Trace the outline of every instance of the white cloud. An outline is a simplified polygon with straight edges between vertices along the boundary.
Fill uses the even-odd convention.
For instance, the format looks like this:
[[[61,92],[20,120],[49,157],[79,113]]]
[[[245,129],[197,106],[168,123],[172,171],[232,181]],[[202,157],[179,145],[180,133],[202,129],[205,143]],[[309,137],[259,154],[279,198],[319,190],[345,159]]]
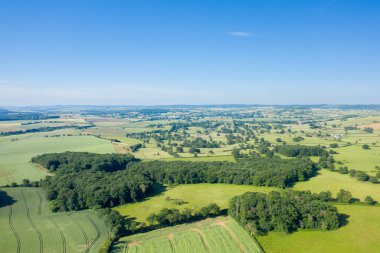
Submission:
[[[227,32],[224,32],[227,34],[231,36],[240,37],[254,37],[255,35],[255,34],[250,32],[236,31],[231,31]]]

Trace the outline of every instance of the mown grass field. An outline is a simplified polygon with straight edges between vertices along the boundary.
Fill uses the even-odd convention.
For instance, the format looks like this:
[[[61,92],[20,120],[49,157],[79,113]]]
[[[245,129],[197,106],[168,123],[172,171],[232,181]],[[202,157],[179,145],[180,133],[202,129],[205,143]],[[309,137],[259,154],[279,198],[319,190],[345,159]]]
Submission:
[[[378,222],[380,218],[380,207],[374,206],[337,205],[339,212],[348,215],[348,224],[334,231],[299,231],[288,235],[283,233],[275,232],[271,232],[265,236],[258,236],[257,238],[266,253],[322,253],[334,253],[338,252],[347,253],[362,253],[379,252],[380,245],[379,241],[380,235],[380,223]]]
[[[42,134],[35,134],[31,135],[27,135],[17,136],[17,141],[11,141],[11,137],[2,137],[0,143],[0,186],[15,182],[20,183],[25,178],[32,180],[38,180],[45,177],[47,174],[46,170],[37,167],[30,163],[30,159],[35,156],[40,154],[57,152],[72,151],[82,151],[100,153],[114,153],[115,149],[110,141],[101,139],[91,136],[66,136],[45,138]]]
[[[260,247],[248,233],[229,217],[218,217],[194,223],[156,230],[151,232],[135,235],[123,238],[115,244],[111,251],[115,253],[120,252],[134,253],[141,252],[141,253],[170,252],[192,253],[194,252],[201,253],[205,252],[214,253],[230,253],[234,252],[255,253],[262,252]]]
[[[37,188],[2,188],[12,199],[6,203],[0,203],[0,252],[23,252],[27,253],[36,252],[44,253],[62,252],[66,253],[89,252],[97,252],[108,236],[107,228],[94,212],[90,211],[86,211],[62,213],[53,214],[48,211],[47,202],[44,197],[43,189]]]
[[[140,222],[145,222],[148,215],[152,213],[157,213],[164,208],[173,208],[182,209],[186,208],[199,209],[211,203],[215,203],[222,208],[228,208],[228,201],[233,197],[249,191],[254,191],[266,193],[276,188],[264,187],[258,187],[246,185],[213,184],[196,184],[188,185],[181,185],[168,187],[160,193],[143,201],[123,205],[113,208],[121,213],[122,215],[135,218]],[[182,199],[186,203],[182,205],[177,205],[170,201],[166,200],[167,196],[173,199]]]
[[[335,197],[337,192],[341,189],[349,190],[352,193],[353,197],[358,198],[363,201],[366,196],[369,195],[373,197],[376,201],[380,201],[380,184],[373,184],[369,182],[365,182],[359,181],[353,178],[346,174],[344,175],[337,172],[332,172],[324,169],[319,171],[319,175],[316,176],[307,181],[302,182],[298,182],[294,187],[295,190],[309,190],[318,193],[322,191],[331,191]]]

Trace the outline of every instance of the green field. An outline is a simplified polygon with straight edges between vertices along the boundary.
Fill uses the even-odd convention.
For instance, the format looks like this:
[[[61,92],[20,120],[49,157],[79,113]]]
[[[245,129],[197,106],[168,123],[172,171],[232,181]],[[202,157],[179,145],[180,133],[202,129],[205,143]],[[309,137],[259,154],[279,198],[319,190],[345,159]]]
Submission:
[[[264,187],[258,187],[246,185],[215,184],[190,184],[188,185],[180,185],[166,188],[162,193],[139,202],[126,204],[113,208],[121,213],[122,215],[135,218],[141,222],[145,222],[148,215],[152,213],[157,213],[164,208],[175,208],[182,209],[186,208],[199,209],[211,203],[215,203],[222,208],[228,208],[228,201],[233,197],[249,191],[254,191],[266,193],[276,188]],[[176,205],[171,201],[166,200],[167,197],[181,199],[186,203],[182,205]]]
[[[380,185],[367,182],[363,182],[351,177],[347,174],[344,175],[337,172],[332,172],[324,169],[319,171],[319,175],[316,176],[307,181],[302,182],[298,182],[294,187],[295,190],[309,190],[318,193],[322,191],[331,191],[335,197],[337,192],[341,189],[349,190],[352,193],[353,197],[358,198],[363,201],[366,196],[368,195],[372,196],[375,200],[380,201]]]
[[[70,212],[53,214],[49,212],[42,189],[38,188],[2,188],[12,199],[13,204],[1,203],[0,214],[0,232],[1,230],[0,242],[1,252],[23,252],[27,253],[34,252],[49,252],[47,253],[60,252],[74,253],[79,252],[97,252],[108,236],[107,230],[103,222],[97,216],[94,212],[90,211]]]
[[[342,161],[349,169],[353,169],[365,171],[375,171],[375,166],[380,166],[380,147],[376,147],[369,145],[372,147],[368,150],[364,150],[360,145],[356,145],[358,146],[353,146],[343,147],[336,149],[339,154],[334,155],[334,158],[338,161]]]
[[[214,253],[229,253],[236,252],[251,253],[262,252],[260,247],[248,233],[229,217],[217,217],[219,218],[209,219],[199,222],[167,228],[157,230],[150,232],[131,236],[123,238],[113,246],[111,252],[120,252],[135,253],[139,252],[146,253],[164,252],[199,253],[205,252]]]
[[[289,235],[277,232],[271,232],[266,236],[262,236],[256,237],[267,253],[291,253],[295,252],[300,253],[333,253],[337,252],[352,253],[360,253],[379,252],[380,224],[380,207],[344,205],[337,205],[339,212],[349,215],[348,220],[348,224],[334,231],[303,231],[295,232]]]
[[[31,135],[27,135],[17,136],[17,141],[11,141],[11,137],[0,137],[0,185],[5,185],[14,182],[20,183],[25,178],[32,180],[38,180],[45,177],[47,174],[46,170],[37,167],[30,163],[30,159],[35,156],[40,154],[57,152],[72,151],[82,151],[100,153],[113,153],[116,151],[110,141],[97,138],[90,136],[69,136],[51,137],[47,138],[42,135],[44,134],[35,134]]]

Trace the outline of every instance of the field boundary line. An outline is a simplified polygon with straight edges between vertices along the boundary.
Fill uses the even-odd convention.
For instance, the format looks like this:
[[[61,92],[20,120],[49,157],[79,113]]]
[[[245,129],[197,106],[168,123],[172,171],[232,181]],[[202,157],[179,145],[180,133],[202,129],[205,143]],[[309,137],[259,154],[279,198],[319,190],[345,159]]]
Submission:
[[[30,210],[25,197],[23,190],[21,190],[21,194],[26,208],[27,214],[27,218],[29,221],[29,222],[38,235],[40,247],[40,253],[43,253],[44,245],[43,239],[41,233],[38,229],[36,225],[34,224],[30,215]]]
[[[97,225],[89,215],[86,215],[89,220],[95,229],[96,229],[97,233],[96,237],[94,239],[90,244],[88,248],[91,249],[96,242],[100,237],[101,236],[101,232],[98,226]]]
[[[9,225],[16,239],[17,244],[16,253],[19,253],[21,250],[21,243],[20,238],[18,234],[13,225],[12,221],[12,217],[13,213],[12,206],[9,206]]]
[[[64,234],[62,230],[56,222],[50,217],[49,218],[49,219],[53,224],[59,232],[61,236],[63,249],[63,253],[66,253],[66,239]]]
[[[88,236],[86,232],[83,228],[72,216],[72,214],[68,214],[68,215],[73,222],[78,226],[81,231],[83,236],[84,236],[86,245],[86,249],[85,252],[88,253],[89,251],[89,245]]]
[[[211,252],[211,251],[207,242],[207,241],[204,236],[202,231],[196,228],[192,228],[191,230],[196,232],[199,236],[201,240],[203,245],[207,251],[207,252]]]

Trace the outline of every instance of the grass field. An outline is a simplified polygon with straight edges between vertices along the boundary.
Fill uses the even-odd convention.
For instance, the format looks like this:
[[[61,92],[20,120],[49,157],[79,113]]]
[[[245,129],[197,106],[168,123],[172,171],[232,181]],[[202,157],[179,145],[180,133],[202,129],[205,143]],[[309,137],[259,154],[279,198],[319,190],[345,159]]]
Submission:
[[[346,253],[360,253],[379,252],[380,246],[380,222],[380,207],[345,205],[337,205],[339,212],[349,215],[348,220],[348,224],[334,231],[301,231],[293,233],[289,235],[277,232],[271,232],[266,236],[259,236],[257,238],[266,253],[322,253],[320,252],[329,253],[343,252]]]
[[[375,171],[375,166],[380,166],[380,147],[372,147],[368,150],[364,150],[361,146],[362,145],[354,146],[342,147],[337,149],[339,154],[334,155],[335,160],[344,162],[342,163],[350,169],[353,169],[367,171]]]
[[[163,192],[155,196],[146,199],[146,200],[130,204],[131,203],[115,207],[114,209],[118,211],[125,216],[136,218],[136,221],[145,222],[148,215],[152,213],[157,213],[164,208],[175,208],[182,209],[187,208],[199,209],[211,203],[216,203],[222,208],[227,208],[229,199],[237,195],[250,191],[254,191],[266,193],[276,188],[264,187],[259,187],[244,185],[214,184],[194,184],[192,185],[180,185],[166,188]],[[166,200],[167,197],[181,199],[185,201],[185,204],[181,205],[176,205],[171,201]]]
[[[2,137],[0,143],[0,185],[10,184],[12,182],[20,183],[25,178],[32,180],[38,180],[46,176],[47,174],[46,170],[38,168],[30,163],[30,159],[35,156],[41,154],[46,153],[70,151],[83,151],[99,153],[114,153],[115,149],[110,141],[96,138],[92,136],[66,136],[45,138],[42,134],[32,134],[34,135],[17,136],[18,140],[12,142],[10,137]]]
[[[302,182],[298,182],[294,187],[295,190],[309,190],[312,192],[331,191],[335,197],[337,192],[341,189],[349,190],[352,193],[353,197],[358,198],[362,200],[368,195],[372,196],[375,200],[380,201],[380,184],[373,184],[369,182],[365,182],[359,181],[353,178],[348,175],[344,175],[336,172],[332,172],[327,170],[320,170],[318,176],[314,177],[307,181]]]
[[[46,253],[61,252],[67,253],[86,252],[97,252],[108,236],[108,233],[104,223],[98,219],[96,214],[91,211],[85,211],[53,214],[48,211],[47,203],[44,198],[44,194],[41,188],[3,188],[12,199],[14,203],[7,205],[1,202],[0,215],[0,244],[1,252],[23,252],[27,253],[34,252]]]
[[[209,219],[199,222],[167,228],[157,230],[150,232],[131,236],[123,238],[117,243],[116,243],[111,251],[115,253],[120,252],[135,253],[139,252],[144,253],[166,252],[197,253],[207,252],[212,253],[229,253],[236,252],[251,253],[262,252],[260,247],[248,233],[229,217],[217,217],[219,218]]]

